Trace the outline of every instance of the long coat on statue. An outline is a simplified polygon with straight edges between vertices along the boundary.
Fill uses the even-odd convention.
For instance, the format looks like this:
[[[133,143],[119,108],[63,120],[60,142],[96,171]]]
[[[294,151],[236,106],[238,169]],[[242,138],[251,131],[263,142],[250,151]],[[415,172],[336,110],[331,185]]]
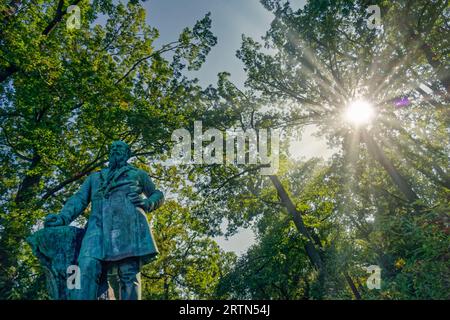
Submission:
[[[79,257],[87,256],[104,261],[115,261],[130,257],[141,257],[141,262],[146,263],[157,254],[158,250],[143,208],[137,206],[130,201],[129,196],[132,192],[145,195],[148,202],[153,204],[149,210],[153,210],[159,207],[164,200],[162,192],[155,189],[155,186],[146,172],[130,165],[126,165],[111,172],[108,168],[92,174],[85,180],[78,192],[67,201],[61,212],[62,217],[67,225],[82,213],[91,202],[91,210],[85,235],[82,242]]]

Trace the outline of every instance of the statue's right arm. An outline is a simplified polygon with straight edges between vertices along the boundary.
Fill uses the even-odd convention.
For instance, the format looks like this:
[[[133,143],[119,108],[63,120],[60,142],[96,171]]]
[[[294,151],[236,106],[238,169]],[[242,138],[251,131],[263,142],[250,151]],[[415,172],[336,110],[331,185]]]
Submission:
[[[78,191],[68,199],[61,211],[60,214],[63,220],[65,225],[69,224],[84,212],[90,201],[91,189],[91,176],[88,177],[83,183]]]

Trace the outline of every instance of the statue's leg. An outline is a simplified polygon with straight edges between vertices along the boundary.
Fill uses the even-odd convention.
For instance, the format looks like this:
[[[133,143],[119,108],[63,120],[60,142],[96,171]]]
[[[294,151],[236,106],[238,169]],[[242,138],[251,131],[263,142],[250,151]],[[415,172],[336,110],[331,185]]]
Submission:
[[[102,269],[101,261],[97,259],[89,257],[80,257],[79,261],[80,277],[80,288],[77,292],[76,297],[77,300],[96,300]]]
[[[118,262],[118,270],[120,285],[120,300],[140,300],[141,296],[140,288],[141,284],[140,279],[140,260],[137,256],[136,258],[128,258]]]
[[[109,300],[116,300],[120,299],[120,285],[118,273],[118,266],[116,262],[109,262],[106,264],[107,270],[108,292]]]
[[[108,272],[108,263],[103,262],[102,265],[102,270],[100,278],[99,285],[97,292],[97,299],[100,300],[111,300],[112,298],[110,295],[107,270]]]

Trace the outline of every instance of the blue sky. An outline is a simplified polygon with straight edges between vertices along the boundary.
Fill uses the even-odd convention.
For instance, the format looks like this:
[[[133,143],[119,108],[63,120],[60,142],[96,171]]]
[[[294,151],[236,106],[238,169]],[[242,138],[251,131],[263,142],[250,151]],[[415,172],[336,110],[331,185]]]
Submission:
[[[183,28],[187,26],[191,27],[208,12],[211,12],[212,24],[212,30],[218,39],[217,45],[213,48],[201,70],[197,72],[191,72],[192,77],[197,77],[202,85],[215,84],[217,80],[217,73],[224,71],[231,73],[231,80],[237,85],[242,87],[245,80],[245,74],[243,70],[243,65],[235,55],[240,46],[242,34],[259,40],[269,28],[273,15],[262,6],[258,0],[148,0],[143,4],[147,11],[147,22],[160,30],[160,37],[155,44],[158,48],[163,44],[177,39]],[[296,0],[292,2],[299,6],[304,0]]]
[[[240,48],[242,33],[259,41],[269,28],[274,15],[268,11],[260,4],[259,0],[148,0],[144,3],[147,13],[147,23],[160,31],[160,37],[155,43],[156,49],[164,44],[177,39],[183,28],[193,26],[197,20],[203,18],[206,13],[211,12],[212,26],[212,31],[218,39],[218,43],[210,52],[205,63],[199,71],[187,73],[188,77],[197,77],[202,85],[216,84],[218,72],[226,71],[232,74],[230,78],[238,87],[243,87],[246,78],[242,63],[236,56],[236,51]],[[312,136],[316,128],[310,127],[305,130],[301,140],[292,142],[291,153],[297,158],[309,158],[315,156],[322,156],[326,158],[331,154],[324,141]],[[215,238],[223,249],[241,254],[245,252],[254,241],[254,235],[251,230],[241,229],[236,235],[227,240],[222,237]],[[298,8],[304,5],[305,0],[291,0],[292,7]]]

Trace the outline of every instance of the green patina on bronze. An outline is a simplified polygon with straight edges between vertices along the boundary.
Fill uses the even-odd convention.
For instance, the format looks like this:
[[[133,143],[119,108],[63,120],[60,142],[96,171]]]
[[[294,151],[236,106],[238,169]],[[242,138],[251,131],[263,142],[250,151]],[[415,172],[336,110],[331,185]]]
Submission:
[[[158,208],[163,202],[164,198],[162,192],[156,189],[150,177],[146,172],[127,163],[131,153],[127,144],[121,141],[116,141],[110,147],[109,167],[92,174],[86,179],[76,194],[69,198],[59,215],[51,214],[46,217],[45,228],[32,235],[29,239],[34,251],[47,271],[51,296],[56,299],[96,299],[104,290],[105,274],[112,274],[111,269],[118,270],[121,288],[119,296],[123,299],[139,299],[138,289],[135,287],[141,266],[151,261],[157,255],[158,250],[145,214]],[[75,289],[75,294],[66,291],[67,266],[80,263],[81,281],[81,290]],[[90,203],[91,209],[87,225],[84,230],[72,227],[65,227],[85,211]]]
[[[61,226],[59,227],[45,228],[36,232],[27,239],[34,253],[39,260],[46,274],[48,294],[52,299],[59,300],[74,299],[73,290],[68,290],[67,285],[67,268],[71,265],[76,265],[82,239],[85,231],[83,229],[70,226]]]

